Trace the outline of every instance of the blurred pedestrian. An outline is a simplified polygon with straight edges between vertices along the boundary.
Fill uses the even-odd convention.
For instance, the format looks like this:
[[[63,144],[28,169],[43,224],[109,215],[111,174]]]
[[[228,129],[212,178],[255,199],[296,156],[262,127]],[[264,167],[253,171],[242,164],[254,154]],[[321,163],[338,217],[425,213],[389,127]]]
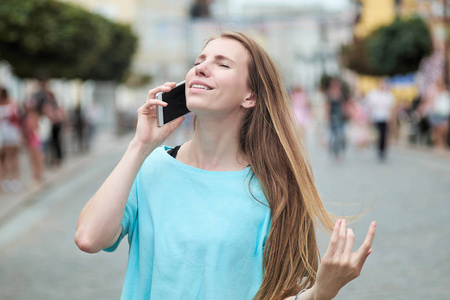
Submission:
[[[425,97],[420,93],[411,103],[408,112],[410,119],[411,124],[410,137],[410,141],[412,144],[427,145],[431,145],[432,141],[431,136],[431,127],[428,116],[424,112],[424,102]]]
[[[376,142],[379,161],[384,161],[386,158],[387,147],[390,123],[393,122],[395,106],[395,99],[388,87],[387,79],[382,79],[380,82],[378,87],[368,93],[365,100],[368,106],[371,115],[371,119],[377,132],[377,142]]]
[[[44,114],[38,114],[38,134],[40,138],[41,144],[41,150],[44,157],[44,161],[48,164],[52,163],[51,162],[51,157],[50,148],[52,137],[52,123],[48,116]]]
[[[438,80],[436,83],[436,92],[428,99],[427,110],[429,116],[429,120],[431,125],[432,135],[433,144],[436,150],[440,151],[444,151],[447,147],[447,138],[449,130],[450,106],[450,94],[443,80]]]
[[[72,121],[74,133],[74,141],[76,146],[76,150],[82,153],[88,150],[87,141],[87,123],[84,111],[82,108],[80,103],[78,103],[75,107],[73,111],[72,117]]]
[[[319,89],[311,94],[310,101],[311,105],[312,123],[312,132],[319,147],[323,149],[327,149],[329,141],[328,124],[328,116],[326,104],[327,99],[326,94],[326,90],[325,92]]]
[[[311,107],[307,93],[303,90],[301,86],[295,86],[292,91],[291,96],[291,101],[294,114],[301,136],[304,139],[306,136],[306,132],[307,132],[311,122]]]
[[[345,150],[346,144],[345,129],[346,115],[346,102],[347,100],[344,94],[342,85],[341,81],[337,78],[331,79],[329,87],[326,93],[327,96],[326,109],[328,117],[330,136],[329,140],[329,144],[330,150],[336,159],[340,159],[343,155]]]
[[[352,253],[354,235],[343,220],[338,220],[334,226],[319,197],[290,112],[289,101],[277,68],[263,48],[250,38],[240,33],[230,32],[208,41],[186,77],[187,106],[196,116],[193,138],[177,147],[157,147],[184,121],[181,117],[161,127],[157,127],[156,108],[167,104],[154,98],[158,92],[171,90],[176,83],[168,83],[150,90],[146,103],[139,108],[136,134],[120,163],[81,212],[75,238],[77,245],[86,252],[113,251],[127,233],[130,247],[128,267],[121,299],[262,299],[332,299],[344,285],[358,276],[367,257],[371,252],[371,245],[375,232],[375,222],[371,225],[365,241],[357,253]],[[329,247],[319,267],[319,254],[314,231],[314,222],[319,222],[326,228],[333,229]]]
[[[53,92],[49,89],[47,80],[39,80],[39,87],[38,91],[34,94],[32,98],[34,103],[36,103],[36,109],[39,114],[44,114],[48,117],[52,124],[51,131],[51,137],[49,145],[50,159],[50,165],[58,166],[62,163],[63,157],[62,132],[63,127],[63,123],[66,117],[64,109],[59,105],[57,101]]]
[[[350,122],[348,130],[349,132],[349,136],[353,144],[356,145],[359,150],[364,150],[369,146],[371,139],[371,135],[370,116],[367,107],[362,103],[362,99],[352,98],[354,99],[349,99],[349,105],[347,106],[348,112],[350,118]]]
[[[85,113],[85,122],[86,126],[85,131],[85,136],[87,148],[87,150],[91,150],[92,144],[94,140],[103,117],[103,112],[99,104],[95,101],[92,101],[87,107],[87,109]]]
[[[4,192],[18,192],[21,187],[19,161],[19,150],[21,142],[20,122],[19,109],[18,104],[9,97],[7,89],[0,86],[0,139],[1,143],[0,152],[1,187]]]
[[[25,104],[25,111],[23,119],[23,124],[22,126],[25,143],[28,152],[31,165],[33,180],[31,184],[31,188],[35,188],[39,187],[42,183],[43,179],[43,162],[42,142],[41,137],[39,133],[39,124],[40,116],[36,104],[32,101],[27,101]]]

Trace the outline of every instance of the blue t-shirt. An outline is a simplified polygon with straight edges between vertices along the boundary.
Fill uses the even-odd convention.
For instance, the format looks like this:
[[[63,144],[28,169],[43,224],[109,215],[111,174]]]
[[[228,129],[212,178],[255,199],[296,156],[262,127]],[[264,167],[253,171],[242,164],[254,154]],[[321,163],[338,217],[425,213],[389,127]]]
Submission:
[[[123,231],[116,244],[104,251],[114,251],[124,236],[128,234],[129,250],[129,258],[122,295],[122,299],[154,299],[239,300],[252,299],[261,285],[263,274],[262,266],[264,245],[270,231],[271,213],[267,203],[257,179],[250,180],[252,173],[250,166],[240,171],[208,171],[192,167],[179,162],[167,153],[168,147],[159,147],[152,152],[142,166],[136,178],[129,196],[122,223]]]

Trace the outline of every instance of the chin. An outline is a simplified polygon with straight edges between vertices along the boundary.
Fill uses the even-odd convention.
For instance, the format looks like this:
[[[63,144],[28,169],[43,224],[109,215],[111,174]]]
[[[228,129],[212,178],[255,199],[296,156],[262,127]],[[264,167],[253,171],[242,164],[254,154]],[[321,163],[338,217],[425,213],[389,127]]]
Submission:
[[[202,110],[205,108],[205,104],[199,99],[194,99],[190,97],[186,99],[186,105],[189,110],[195,113],[195,111]]]

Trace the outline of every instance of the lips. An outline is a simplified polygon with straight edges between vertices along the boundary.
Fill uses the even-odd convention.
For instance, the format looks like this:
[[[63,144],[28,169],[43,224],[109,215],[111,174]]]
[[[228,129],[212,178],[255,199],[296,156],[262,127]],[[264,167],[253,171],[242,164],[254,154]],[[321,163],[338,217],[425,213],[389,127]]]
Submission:
[[[208,90],[212,90],[213,88],[205,83],[200,81],[194,81],[190,84],[190,88],[199,89]]]
[[[211,90],[211,89],[203,85],[201,85],[195,84],[190,87],[192,88],[196,88],[200,89]]]

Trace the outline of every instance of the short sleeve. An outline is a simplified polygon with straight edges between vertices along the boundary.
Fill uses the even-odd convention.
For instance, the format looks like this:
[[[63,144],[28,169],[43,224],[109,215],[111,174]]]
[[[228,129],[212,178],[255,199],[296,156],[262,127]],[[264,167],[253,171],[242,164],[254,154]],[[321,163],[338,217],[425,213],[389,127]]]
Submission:
[[[138,205],[137,196],[137,179],[135,179],[128,198],[125,209],[122,221],[122,231],[119,237],[115,243],[110,247],[103,250],[107,252],[112,252],[116,250],[120,243],[123,238],[128,234],[129,236],[129,240],[131,240],[131,236],[133,233],[133,228],[135,227],[137,212],[137,203]]]

